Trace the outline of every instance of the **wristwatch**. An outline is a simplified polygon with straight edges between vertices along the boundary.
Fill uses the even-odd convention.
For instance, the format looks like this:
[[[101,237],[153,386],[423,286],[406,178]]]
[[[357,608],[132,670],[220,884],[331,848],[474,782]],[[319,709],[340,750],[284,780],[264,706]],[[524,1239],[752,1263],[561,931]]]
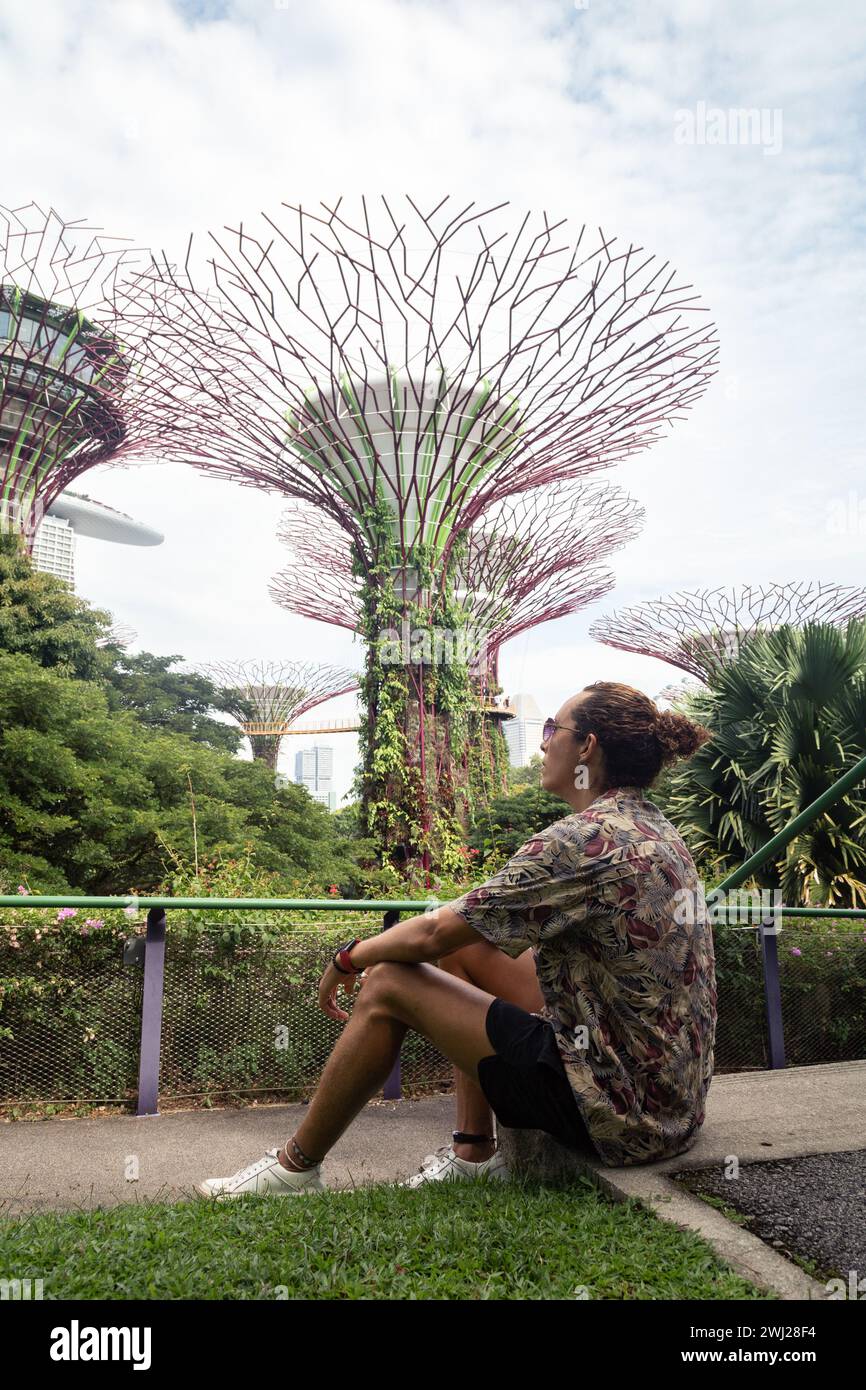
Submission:
[[[339,948],[334,954],[333,963],[340,972],[346,974],[362,974],[365,967],[355,967],[350,958],[350,953],[354,946],[359,942],[361,938],[355,938]]]

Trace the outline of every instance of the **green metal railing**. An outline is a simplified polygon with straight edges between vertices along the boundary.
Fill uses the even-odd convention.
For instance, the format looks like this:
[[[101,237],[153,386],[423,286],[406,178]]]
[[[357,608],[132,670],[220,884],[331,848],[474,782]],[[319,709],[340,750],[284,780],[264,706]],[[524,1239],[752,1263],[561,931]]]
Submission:
[[[336,910],[382,912],[415,910],[421,912],[438,905],[437,899],[415,900],[348,900],[335,898],[315,899],[191,898],[135,896],[27,895],[0,895],[0,907],[95,907],[105,909],[164,909],[272,910],[313,911]]]
[[[309,912],[383,912],[383,931],[392,926],[403,912],[423,913],[439,905],[437,899],[352,900],[334,899],[175,898],[148,896],[25,895],[0,895],[0,907],[23,909],[75,907],[147,910],[137,1115],[157,1115],[165,961],[166,911],[171,909],[236,911],[243,910]],[[713,920],[735,915],[756,923],[760,936],[764,973],[765,1007],[771,1068],[785,1067],[784,1043],[777,939],[783,914],[792,917],[866,919],[866,909],[840,909],[774,906],[769,912],[762,907],[727,906],[724,900],[813,821],[866,776],[865,756],[738,868],[723,879],[705,899]],[[401,1097],[399,1056],[383,1091],[386,1099]]]

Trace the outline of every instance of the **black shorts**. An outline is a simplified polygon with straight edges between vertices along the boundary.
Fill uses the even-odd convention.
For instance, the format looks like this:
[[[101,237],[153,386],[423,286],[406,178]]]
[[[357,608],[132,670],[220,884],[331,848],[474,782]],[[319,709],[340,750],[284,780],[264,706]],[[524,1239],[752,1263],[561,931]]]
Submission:
[[[482,1058],[478,1063],[479,1084],[498,1120],[508,1128],[544,1130],[566,1147],[597,1156],[579,1109],[561,1059],[553,1027],[549,1022],[503,999],[494,998],[485,1019],[487,1033],[496,1055]]]

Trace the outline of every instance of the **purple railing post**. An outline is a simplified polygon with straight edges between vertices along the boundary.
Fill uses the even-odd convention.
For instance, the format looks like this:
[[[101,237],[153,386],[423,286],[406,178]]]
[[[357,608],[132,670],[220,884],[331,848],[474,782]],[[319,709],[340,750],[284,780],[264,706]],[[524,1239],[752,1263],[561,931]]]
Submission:
[[[392,1070],[384,1085],[382,1098],[391,1100],[396,1099],[401,1099],[402,1092],[401,1081],[401,1065],[399,1052]],[[400,912],[395,909],[390,909],[384,913],[383,924],[383,931],[393,926],[399,920]]]
[[[158,1115],[158,1104],[164,976],[166,918],[164,908],[153,908],[148,911],[145,950],[137,1116],[145,1117]]]
[[[769,1050],[770,1069],[786,1068],[778,952],[778,933],[781,928],[781,914],[774,914],[774,916],[761,922],[759,927],[762,955],[764,978],[765,1003]]]

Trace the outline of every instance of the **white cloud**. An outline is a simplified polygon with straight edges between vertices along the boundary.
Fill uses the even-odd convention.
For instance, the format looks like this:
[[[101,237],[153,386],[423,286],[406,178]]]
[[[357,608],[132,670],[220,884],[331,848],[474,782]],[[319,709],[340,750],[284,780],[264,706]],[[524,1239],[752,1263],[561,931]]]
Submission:
[[[0,19],[5,107],[2,202],[14,205],[36,199],[181,258],[188,234],[244,220],[280,202],[403,190],[513,202],[603,227],[668,259],[705,299],[720,327],[723,371],[706,396],[664,442],[614,473],[648,508],[645,533],[614,560],[618,590],[592,612],[539,630],[507,649],[502,666],[513,688],[533,686],[541,704],[554,704],[573,666],[659,690],[668,673],[587,641],[586,628],[597,612],[676,590],[749,580],[819,578],[857,584],[862,575],[863,532],[833,533],[827,511],[852,488],[866,494],[863,463],[862,100],[866,11],[856,6],[821,7],[798,0],[708,6],[699,0],[667,0],[666,4],[503,0],[296,0],[280,9],[272,1],[132,0],[95,6],[83,0],[12,0]],[[166,531],[159,552],[81,542],[80,589],[139,630],[139,644],[200,660],[213,655],[284,655],[297,648],[345,661],[353,649],[341,631],[290,618],[270,603],[265,584],[281,558],[274,535],[280,499],[156,467],[129,471],[97,470],[86,490]],[[707,106],[782,110],[783,146],[773,157],[750,145],[676,145],[676,111]]]

